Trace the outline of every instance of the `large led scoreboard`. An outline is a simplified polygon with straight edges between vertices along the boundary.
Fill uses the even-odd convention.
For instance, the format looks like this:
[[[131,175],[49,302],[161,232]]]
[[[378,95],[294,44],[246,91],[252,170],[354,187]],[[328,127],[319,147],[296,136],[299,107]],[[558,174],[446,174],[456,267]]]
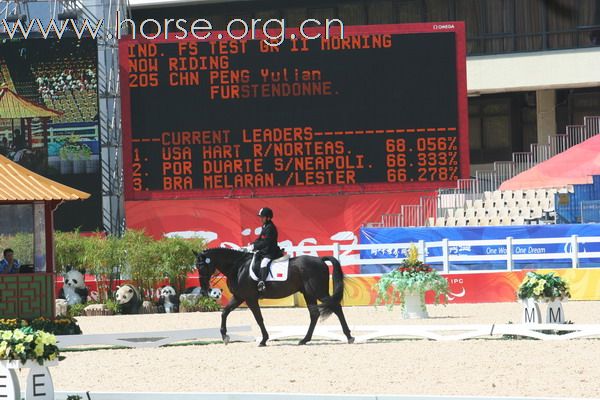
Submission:
[[[279,46],[269,46],[261,40],[121,40],[120,48],[124,143],[124,165],[127,199],[203,197],[230,195],[278,195],[437,188],[455,185],[454,181],[469,175],[464,25],[458,22],[449,23],[345,27],[344,37],[286,40]]]

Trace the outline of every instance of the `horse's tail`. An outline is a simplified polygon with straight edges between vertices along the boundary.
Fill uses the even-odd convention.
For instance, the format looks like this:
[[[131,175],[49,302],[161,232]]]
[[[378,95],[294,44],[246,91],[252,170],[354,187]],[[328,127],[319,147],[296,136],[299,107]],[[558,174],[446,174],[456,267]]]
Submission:
[[[335,308],[339,306],[342,300],[344,292],[344,274],[339,261],[334,257],[329,256],[320,258],[323,262],[330,261],[333,266],[332,279],[333,277],[333,292],[331,296],[325,299],[319,306],[319,310],[322,318],[326,318],[334,312]]]

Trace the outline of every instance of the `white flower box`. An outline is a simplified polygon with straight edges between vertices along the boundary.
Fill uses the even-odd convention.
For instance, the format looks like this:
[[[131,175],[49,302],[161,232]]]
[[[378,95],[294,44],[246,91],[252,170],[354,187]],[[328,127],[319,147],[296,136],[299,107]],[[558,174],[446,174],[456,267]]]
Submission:
[[[45,360],[41,366],[36,360],[27,360],[24,364],[20,360],[0,360],[0,366],[1,366],[7,369],[18,369],[27,368],[27,369],[35,367],[52,367],[58,365],[58,360],[53,360],[51,361]]]
[[[18,377],[15,370],[25,368],[29,369],[26,387],[26,400],[54,400],[54,388],[51,375],[47,367],[58,366],[58,360],[46,361],[41,366],[36,360],[28,360],[24,363],[19,360],[0,360],[0,398],[8,400],[21,400],[21,390]]]

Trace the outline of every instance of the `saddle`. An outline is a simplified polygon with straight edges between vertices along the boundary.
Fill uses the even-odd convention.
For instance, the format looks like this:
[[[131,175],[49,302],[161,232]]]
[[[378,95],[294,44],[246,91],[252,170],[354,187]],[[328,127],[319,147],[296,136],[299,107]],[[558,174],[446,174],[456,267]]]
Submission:
[[[287,280],[288,274],[288,269],[290,256],[286,254],[274,260],[273,259],[269,267],[269,273],[267,277],[267,281],[283,281]],[[260,271],[260,264],[263,257],[258,254],[259,253],[254,253],[251,263],[250,274],[251,279],[255,281],[259,281]]]

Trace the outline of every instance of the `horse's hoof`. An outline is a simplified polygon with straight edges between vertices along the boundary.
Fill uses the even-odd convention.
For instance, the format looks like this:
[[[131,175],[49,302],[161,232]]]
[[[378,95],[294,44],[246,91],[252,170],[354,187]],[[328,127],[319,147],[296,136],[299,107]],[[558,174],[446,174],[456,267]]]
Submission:
[[[298,344],[299,345],[306,345],[308,341],[308,340],[303,339],[299,341]]]
[[[266,343],[264,342],[260,342],[258,346],[259,347],[266,347]]]
[[[229,344],[230,340],[230,339],[229,335],[223,335],[223,341],[225,345]]]
[[[355,342],[355,338],[353,337],[349,337],[348,340],[348,344],[353,344]]]

